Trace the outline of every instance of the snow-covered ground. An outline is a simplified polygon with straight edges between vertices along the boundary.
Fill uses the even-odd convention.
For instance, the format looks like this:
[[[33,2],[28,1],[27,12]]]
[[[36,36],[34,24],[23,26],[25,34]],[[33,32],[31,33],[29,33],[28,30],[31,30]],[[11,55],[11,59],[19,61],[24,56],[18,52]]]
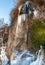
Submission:
[[[26,50],[25,50],[21,52],[20,52],[16,50],[11,53],[15,56],[15,59],[13,60],[12,61],[11,58],[9,63],[9,58],[7,61],[8,56],[5,61],[4,59],[2,60],[0,61],[2,61],[2,65],[45,65],[44,50],[41,48],[38,53],[38,55],[34,54],[33,55],[30,51]],[[5,54],[5,56],[6,56],[6,55]]]
[[[45,65],[45,64],[44,60],[45,62],[44,53],[43,49],[40,49],[37,56],[36,56],[33,54],[32,54],[27,50],[24,51],[18,55],[17,53],[16,56],[17,56],[15,60],[11,61],[11,65]]]

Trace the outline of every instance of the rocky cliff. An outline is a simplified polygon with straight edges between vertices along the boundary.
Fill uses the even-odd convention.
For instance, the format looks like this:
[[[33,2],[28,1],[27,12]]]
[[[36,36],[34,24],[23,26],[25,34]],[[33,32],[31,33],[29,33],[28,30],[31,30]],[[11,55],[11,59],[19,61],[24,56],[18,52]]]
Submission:
[[[42,6],[40,7],[39,4],[37,2],[38,6],[37,5],[35,6],[34,3],[36,4],[36,1],[34,1],[34,3],[30,2],[30,0],[29,0],[29,3],[28,4],[29,4],[29,8],[27,9],[29,12],[28,13],[25,13],[25,10],[26,8],[23,7],[24,7],[26,2],[28,1],[28,0],[25,0],[23,1],[23,0],[20,0],[17,4],[16,8],[13,9],[11,13],[11,25],[9,29],[8,47],[7,47],[8,48],[7,51],[9,53],[9,56],[14,49],[18,49],[18,50],[24,50],[24,49],[28,49],[32,51],[34,51],[35,48],[34,48],[34,46],[32,45],[31,34],[32,32],[31,32],[32,29],[31,27],[33,23],[35,23],[36,22],[36,19],[45,19],[45,16],[43,15],[45,13],[45,11],[41,8],[45,6],[42,4]],[[35,15],[37,15],[37,16],[34,16],[34,11],[33,11],[33,7],[36,13],[35,13]],[[39,15],[37,15],[37,10]],[[23,11],[23,8],[24,8],[24,11]],[[22,6],[20,7],[20,6]],[[30,13],[30,12],[32,12]],[[41,12],[43,12],[41,13]],[[28,9],[29,9],[29,10]],[[42,9],[42,10],[41,10]],[[40,15],[41,14],[41,15]]]

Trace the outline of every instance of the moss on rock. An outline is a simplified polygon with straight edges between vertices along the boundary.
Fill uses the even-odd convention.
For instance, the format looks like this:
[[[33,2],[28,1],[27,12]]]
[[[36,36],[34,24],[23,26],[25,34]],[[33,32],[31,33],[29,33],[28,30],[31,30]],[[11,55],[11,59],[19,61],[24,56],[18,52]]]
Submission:
[[[31,36],[32,42],[35,48],[35,51],[39,49],[40,45],[44,45],[43,46],[45,50],[45,20],[35,20],[37,21],[33,24],[32,25],[31,29],[32,27],[32,34],[31,32],[32,35]]]

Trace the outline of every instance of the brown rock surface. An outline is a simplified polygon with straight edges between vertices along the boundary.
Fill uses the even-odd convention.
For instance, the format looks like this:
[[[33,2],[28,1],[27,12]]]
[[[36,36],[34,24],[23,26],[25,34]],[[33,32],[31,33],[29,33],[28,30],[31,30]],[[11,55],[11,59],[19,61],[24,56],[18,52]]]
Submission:
[[[33,16],[30,17],[29,16],[27,22],[28,22],[28,24],[26,24],[26,19],[25,22],[20,25],[17,24],[18,22],[17,19],[18,19],[18,8],[21,5],[25,2],[28,1],[28,0],[21,0],[17,4],[16,8],[13,9],[11,13],[11,25],[9,29],[8,47],[7,47],[7,51],[9,53],[9,56],[11,54],[12,50],[14,50],[15,48],[20,48],[21,50],[23,50],[28,48],[29,50],[33,51],[35,49],[33,48],[32,43],[30,37],[31,36],[31,25],[32,25],[32,23],[34,23],[35,22],[35,20],[33,20]],[[34,0],[34,1],[32,0],[34,3],[37,3],[37,0]],[[25,38],[25,34],[28,36]],[[26,27],[28,26],[28,31]],[[25,41],[26,38],[26,41]],[[37,8],[38,9],[38,7]],[[17,28],[17,27],[19,27]],[[30,1],[30,0],[29,0]]]

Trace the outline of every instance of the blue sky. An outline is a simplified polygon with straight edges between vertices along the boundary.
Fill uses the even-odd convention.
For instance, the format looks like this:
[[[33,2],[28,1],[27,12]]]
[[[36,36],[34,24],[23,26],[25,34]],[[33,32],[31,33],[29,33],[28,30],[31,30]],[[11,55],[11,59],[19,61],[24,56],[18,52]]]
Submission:
[[[18,0],[15,0],[15,3],[14,0],[0,0],[0,19],[3,18],[4,18],[5,23],[8,23],[9,25],[10,21],[10,13],[12,9],[13,9],[16,4],[16,1]]]

